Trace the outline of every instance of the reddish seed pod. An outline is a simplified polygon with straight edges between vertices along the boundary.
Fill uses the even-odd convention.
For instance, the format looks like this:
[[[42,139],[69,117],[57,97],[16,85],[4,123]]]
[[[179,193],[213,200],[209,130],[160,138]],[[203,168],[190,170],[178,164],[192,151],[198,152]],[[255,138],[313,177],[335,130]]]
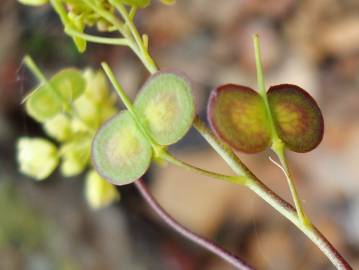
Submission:
[[[290,150],[302,153],[307,152],[317,147],[323,138],[324,128],[324,120],[320,109],[315,100],[304,90],[296,85],[286,84],[282,84],[280,85],[272,86],[267,93],[273,119],[279,136]]]
[[[264,104],[262,99],[257,92],[250,88],[244,86],[232,84],[227,84],[215,88],[212,92],[208,103],[207,116],[212,129],[216,135],[225,141],[237,150],[249,153],[256,153],[264,150],[270,145],[271,137]]]

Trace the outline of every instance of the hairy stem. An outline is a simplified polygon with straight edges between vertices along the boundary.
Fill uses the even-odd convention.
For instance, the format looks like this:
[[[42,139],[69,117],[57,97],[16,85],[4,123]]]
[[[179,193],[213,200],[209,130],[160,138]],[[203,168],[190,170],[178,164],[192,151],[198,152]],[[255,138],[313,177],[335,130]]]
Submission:
[[[202,237],[194,233],[184,226],[180,224],[165,211],[159,204],[151,194],[146,187],[143,181],[140,179],[135,182],[135,185],[141,195],[148,204],[164,222],[168,225],[174,230],[186,238],[199,245],[221,258],[233,266],[237,269],[242,270],[249,270],[254,269],[246,263],[235,255],[218,246],[214,243],[209,240]]]

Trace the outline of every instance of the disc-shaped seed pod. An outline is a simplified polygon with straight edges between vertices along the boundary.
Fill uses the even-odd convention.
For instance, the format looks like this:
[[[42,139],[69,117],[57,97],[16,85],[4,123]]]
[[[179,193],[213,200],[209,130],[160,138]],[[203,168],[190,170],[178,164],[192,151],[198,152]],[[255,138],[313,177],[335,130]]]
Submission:
[[[228,84],[217,87],[213,90],[210,96],[207,109],[208,119],[212,128],[217,135],[237,150],[249,153],[256,153],[264,150],[269,146],[271,141],[270,130],[267,119],[264,103],[262,99],[256,91],[248,87],[232,84]]]
[[[163,72],[159,72],[149,78],[140,91],[135,101],[134,106],[144,128],[155,141],[157,143],[161,145],[169,145],[174,143],[181,139],[186,134],[190,128],[194,119],[195,113],[195,109],[191,86],[188,80],[183,76],[175,73]]]
[[[323,138],[324,128],[324,121],[319,107],[313,98],[304,90],[296,85],[286,84],[280,84],[282,85],[271,86],[268,92],[268,98],[273,118],[278,135],[283,141],[288,149],[297,152],[307,152],[317,147]]]
[[[84,92],[86,84],[81,72],[78,70],[73,68],[69,68],[61,71],[56,74],[50,79],[49,84],[44,84],[40,86],[33,91],[25,98],[26,102],[26,110],[31,117],[40,122],[43,122],[64,111],[64,103],[70,104]]]
[[[149,166],[152,158],[152,149],[148,140],[138,127],[131,114],[127,111],[122,111],[102,126],[97,132],[93,141],[91,154],[93,163],[98,173],[110,182],[116,185],[125,185],[133,182],[139,178],[145,173]]]

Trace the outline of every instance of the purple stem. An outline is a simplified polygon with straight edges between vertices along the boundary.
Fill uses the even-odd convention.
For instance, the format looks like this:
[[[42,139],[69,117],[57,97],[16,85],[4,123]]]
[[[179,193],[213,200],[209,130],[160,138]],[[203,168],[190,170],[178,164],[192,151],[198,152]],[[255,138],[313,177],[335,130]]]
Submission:
[[[139,179],[134,183],[141,195],[152,209],[156,212],[158,216],[174,230],[186,238],[211,252],[224,260],[233,266],[237,269],[242,270],[255,270],[236,256],[237,255],[232,254],[209,240],[198,235],[194,233],[187,228],[180,224],[175,220],[163,209],[152,195],[144,184],[143,180]]]

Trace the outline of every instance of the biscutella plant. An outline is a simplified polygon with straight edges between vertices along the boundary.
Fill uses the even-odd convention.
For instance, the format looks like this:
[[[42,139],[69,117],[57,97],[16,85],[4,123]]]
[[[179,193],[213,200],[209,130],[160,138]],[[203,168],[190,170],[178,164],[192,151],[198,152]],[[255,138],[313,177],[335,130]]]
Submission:
[[[307,92],[298,86],[286,83],[266,88],[261,60],[258,35],[253,36],[258,83],[258,92],[249,87],[227,83],[217,87],[212,91],[208,104],[208,119],[213,132],[196,116],[191,80],[182,73],[169,70],[160,72],[149,52],[149,37],[138,32],[134,19],[138,9],[145,8],[151,4],[149,0],[19,0],[22,4],[35,5],[50,4],[59,16],[66,34],[72,38],[79,52],[85,52],[88,42],[129,47],[151,74],[132,103],[107,63],[102,63],[103,72],[89,70],[81,71],[74,68],[67,68],[47,79],[29,56],[25,57],[24,63],[39,80],[39,85],[24,99],[26,112],[43,126],[45,131],[52,141],[41,138],[21,138],[18,143],[18,159],[21,172],[39,180],[47,178],[60,163],[60,172],[65,176],[75,176],[87,169],[86,184],[86,195],[91,206],[95,208],[105,207],[119,198],[115,187],[133,183],[150,207],[170,226],[179,233],[225,260],[237,269],[254,269],[239,258],[187,229],[165,212],[150,193],[141,179],[153,160],[166,162],[228,183],[241,185],[250,189],[296,226],[324,253],[337,269],[348,270],[352,268],[334,247],[312,223],[304,210],[285,154],[287,150],[302,153],[312,150],[321,142],[324,130],[324,121],[317,103]],[[200,168],[179,160],[168,151],[168,146],[174,144],[186,135],[192,125],[234,171],[234,175],[226,175]],[[283,170],[293,198],[294,207],[275,193],[251,172],[236,155],[234,150],[250,153],[257,153],[271,147],[280,162],[273,161]],[[121,111],[117,108],[115,96],[109,93],[105,74],[127,109]],[[119,37],[101,36],[102,32],[118,33]],[[87,34],[88,29],[97,28],[98,35]],[[165,5],[174,2],[162,0]]]

